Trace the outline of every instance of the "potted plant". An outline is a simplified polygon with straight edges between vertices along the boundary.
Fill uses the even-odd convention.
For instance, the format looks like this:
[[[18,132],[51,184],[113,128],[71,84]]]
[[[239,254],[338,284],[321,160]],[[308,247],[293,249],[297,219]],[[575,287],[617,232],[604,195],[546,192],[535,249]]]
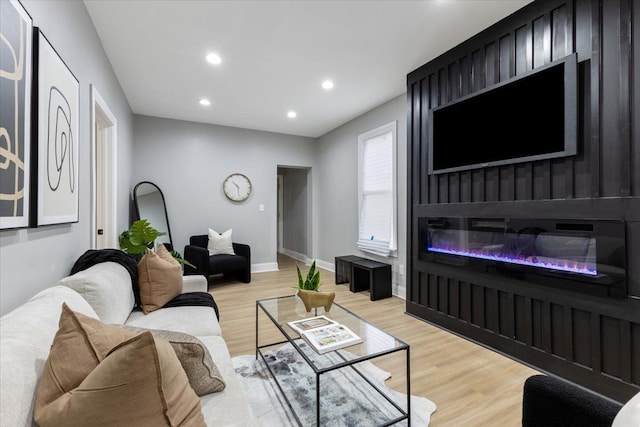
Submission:
[[[149,249],[154,249],[155,241],[158,237],[166,234],[157,230],[151,226],[147,219],[139,219],[132,224],[129,230],[123,231],[119,237],[119,244],[121,249],[126,253],[134,258],[139,262],[140,260]],[[179,252],[171,249],[170,253],[180,264],[189,266],[195,268],[193,264],[182,258]]]
[[[319,269],[316,269],[316,261],[314,260],[304,278],[297,264],[296,265],[297,273],[298,277],[297,296],[301,299],[305,306],[307,312],[311,312],[311,308],[318,307],[324,307],[326,312],[330,311],[331,306],[335,297],[335,292],[319,292],[318,290],[320,286],[320,273]]]

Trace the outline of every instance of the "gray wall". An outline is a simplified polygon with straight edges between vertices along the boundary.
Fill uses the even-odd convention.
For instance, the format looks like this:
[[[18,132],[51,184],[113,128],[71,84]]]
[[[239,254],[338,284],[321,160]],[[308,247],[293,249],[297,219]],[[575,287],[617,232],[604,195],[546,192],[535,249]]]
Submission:
[[[307,245],[310,228],[311,219],[309,216],[308,206],[310,191],[308,191],[307,178],[309,170],[305,169],[285,168],[279,168],[277,172],[283,176],[283,249],[287,252],[292,251],[297,254],[307,257],[311,257],[311,248]]]
[[[142,116],[135,116],[135,139],[134,156],[136,160],[131,185],[144,180],[156,183],[162,190],[165,197],[174,245],[181,253],[191,235],[206,234],[208,227],[220,232],[233,228],[233,241],[249,244],[252,249],[252,263],[256,271],[276,268],[277,240],[276,218],[277,214],[277,165],[311,168],[311,181],[314,182],[316,145],[316,139],[244,129]],[[222,190],[222,183],[225,177],[234,172],[239,172],[249,176],[254,190],[249,199],[241,203],[235,203],[228,200]],[[264,211],[259,210],[260,204],[264,205]]]
[[[317,207],[318,213],[318,233],[320,237],[318,244],[318,258],[324,262],[332,265],[335,256],[354,254],[393,264],[394,294],[405,297],[405,276],[399,274],[400,265],[406,266],[406,118],[406,95],[403,94],[326,134],[318,138],[318,159],[320,182],[318,189],[320,203]],[[357,155],[358,135],[388,123],[397,120],[397,160],[398,254],[397,258],[381,258],[363,252],[357,249],[358,212],[357,187],[358,174],[357,165]]]
[[[74,224],[56,225],[32,229],[0,231],[0,314],[4,314],[23,303],[37,292],[52,285],[61,278],[67,275],[74,261],[86,250],[90,248],[91,173],[90,150],[90,83],[95,86],[117,119],[118,210],[117,217],[117,229],[127,228],[128,216],[127,194],[129,190],[132,150],[132,115],[131,110],[115,76],[82,1],[38,1],[22,0],[23,5],[33,19],[34,25],[39,27],[80,82],[79,171],[79,222]]]

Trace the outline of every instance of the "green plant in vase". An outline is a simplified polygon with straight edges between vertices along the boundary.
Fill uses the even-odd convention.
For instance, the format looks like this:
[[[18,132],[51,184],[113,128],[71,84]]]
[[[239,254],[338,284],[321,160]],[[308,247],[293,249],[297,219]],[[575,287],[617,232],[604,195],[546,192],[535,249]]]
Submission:
[[[123,231],[119,237],[119,244],[121,249],[139,262],[140,260],[148,250],[153,249],[155,245],[155,240],[160,236],[167,234],[163,232],[159,232],[156,228],[152,227],[147,219],[139,219],[132,224],[129,230]],[[170,254],[181,264],[196,268],[193,264],[182,258],[179,252],[171,249]]]
[[[305,306],[306,311],[310,312],[313,307],[324,307],[325,311],[328,312],[335,298],[335,292],[319,292],[318,290],[320,286],[320,271],[316,267],[316,261],[314,259],[305,277],[304,278],[298,266],[296,265],[298,279],[297,296],[301,299]]]
[[[311,265],[306,276],[304,280],[297,263],[296,266],[298,278],[298,289],[303,290],[318,291],[320,284],[320,271],[316,269],[316,261],[314,260]]]

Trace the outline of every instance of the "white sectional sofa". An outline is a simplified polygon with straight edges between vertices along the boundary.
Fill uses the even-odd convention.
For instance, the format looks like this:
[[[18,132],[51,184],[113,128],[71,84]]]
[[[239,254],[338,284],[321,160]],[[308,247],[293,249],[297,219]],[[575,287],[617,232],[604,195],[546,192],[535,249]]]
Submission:
[[[186,333],[198,337],[208,349],[226,384],[224,391],[203,395],[200,399],[205,422],[210,426],[249,426],[258,424],[251,416],[244,396],[234,371],[230,355],[222,335],[214,309],[210,307],[186,306],[160,309],[145,315],[135,307],[130,277],[125,268],[114,262],[102,263],[63,279],[57,284],[38,293],[23,305],[0,318],[0,425],[15,427],[33,427],[33,409],[40,377],[57,329],[63,302],[72,310],[99,319],[105,323],[122,324],[143,328],[168,330]],[[201,276],[185,276],[183,284],[183,292],[207,291],[207,280]]]

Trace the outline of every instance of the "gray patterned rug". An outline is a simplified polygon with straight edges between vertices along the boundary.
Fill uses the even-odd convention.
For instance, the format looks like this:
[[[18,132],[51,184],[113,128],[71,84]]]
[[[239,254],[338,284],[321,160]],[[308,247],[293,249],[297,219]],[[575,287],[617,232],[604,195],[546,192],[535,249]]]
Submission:
[[[398,411],[377,393],[361,393],[371,386],[349,368],[323,374],[321,378],[321,426],[338,426],[360,427],[378,425],[400,416]],[[233,363],[254,417],[264,426],[293,426],[298,425],[261,360],[256,360],[254,355],[245,355],[233,358]],[[280,383],[298,414],[308,414],[301,417],[302,424],[306,426],[315,425],[315,376],[308,366],[291,346],[287,344],[279,349],[268,352],[267,357],[271,360],[270,364],[277,373]],[[387,388],[384,382],[391,375],[368,362],[363,362],[358,365],[359,369],[402,408],[406,408],[406,395]],[[436,409],[436,405],[427,398],[411,396],[411,426],[427,426],[431,415]],[[407,426],[406,420],[396,424]]]

